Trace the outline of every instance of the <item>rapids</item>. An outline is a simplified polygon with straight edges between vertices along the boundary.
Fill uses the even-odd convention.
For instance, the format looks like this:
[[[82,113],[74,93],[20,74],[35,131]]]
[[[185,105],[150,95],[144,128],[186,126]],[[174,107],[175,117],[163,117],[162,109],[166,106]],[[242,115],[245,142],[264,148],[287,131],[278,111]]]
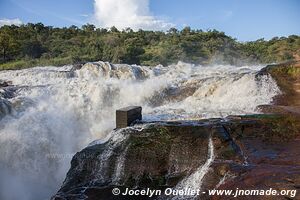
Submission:
[[[213,117],[223,117],[233,114],[241,114],[258,113],[257,106],[271,103],[273,97],[280,92],[274,80],[269,75],[256,76],[258,71],[265,66],[245,66],[241,67],[217,65],[213,66],[199,66],[180,62],[166,67],[161,66],[151,67],[121,64],[117,65],[101,62],[85,64],[81,69],[74,70],[73,66],[55,67],[41,67],[12,71],[0,71],[0,81],[11,81],[14,86],[14,94],[8,98],[1,95],[0,100],[5,102],[5,106],[11,106],[0,121],[0,199],[12,200],[16,199],[33,200],[48,199],[60,186],[70,165],[71,156],[94,140],[108,138],[110,131],[114,128],[115,110],[128,105],[139,105],[143,107],[143,119],[147,121],[208,118]],[[121,165],[115,172],[121,174]],[[6,92],[1,89],[1,94]]]

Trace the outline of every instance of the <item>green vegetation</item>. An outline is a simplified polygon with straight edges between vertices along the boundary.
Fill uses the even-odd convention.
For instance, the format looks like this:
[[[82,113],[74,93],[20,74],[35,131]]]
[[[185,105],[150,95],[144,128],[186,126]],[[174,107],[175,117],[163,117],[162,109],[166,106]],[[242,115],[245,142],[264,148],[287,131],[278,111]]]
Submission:
[[[252,133],[257,133],[259,137],[266,141],[288,141],[296,137],[300,132],[300,120],[299,116],[290,114],[278,115],[280,114],[267,115],[263,114],[259,118],[257,114],[255,119],[251,114],[248,119],[252,119],[257,120],[257,124],[260,124],[260,130],[256,130]]]
[[[293,65],[297,63],[290,63],[275,65],[271,65],[266,67],[266,71],[275,79],[277,84],[279,87],[283,92],[283,96],[281,97],[284,101],[285,102],[280,102],[289,105],[298,105],[299,100],[298,98],[298,94],[294,87],[294,83],[296,83],[300,78],[300,67],[297,67]]]
[[[295,116],[291,115],[285,115],[280,118],[276,120],[272,120],[270,126],[271,124],[272,130],[271,135],[267,135],[267,138],[271,137],[272,138],[277,139],[280,141],[284,141],[289,140],[293,138],[295,138],[295,136],[299,135],[300,127],[299,118]]]
[[[75,26],[60,28],[56,28],[49,26],[45,26],[41,23],[34,24],[30,23],[19,27],[14,25],[10,26],[2,26],[0,29],[0,69],[17,69],[26,67],[50,65],[60,65],[99,60],[108,61],[114,63],[122,63],[148,65],[154,65],[161,64],[165,65],[174,63],[180,60],[185,62],[206,64],[215,61],[230,64],[239,64],[240,61],[247,62],[258,62],[262,63],[279,62],[292,59],[295,55],[299,55],[300,43],[300,36],[292,35],[288,37],[274,38],[268,41],[261,39],[251,42],[242,43],[226,35],[222,32],[214,30],[205,31],[199,30],[191,30],[191,28],[187,27],[180,31],[174,28],[166,32],[145,31],[141,30],[135,32],[130,29],[120,31],[113,27],[109,30],[105,29],[97,28],[93,25],[88,24],[79,28]]]
[[[292,65],[286,64],[288,65],[272,66],[268,69],[269,74],[270,73],[275,77],[283,77],[291,79],[295,79],[299,78],[300,74],[300,68]]]

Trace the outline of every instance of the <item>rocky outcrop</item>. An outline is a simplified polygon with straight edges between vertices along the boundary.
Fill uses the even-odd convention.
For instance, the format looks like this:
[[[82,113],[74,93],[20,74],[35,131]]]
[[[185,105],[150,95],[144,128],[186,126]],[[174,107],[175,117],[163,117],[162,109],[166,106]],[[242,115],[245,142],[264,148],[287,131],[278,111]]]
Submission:
[[[11,103],[5,99],[1,98],[0,99],[0,119],[7,115],[8,114],[12,113],[11,112]]]
[[[107,62],[99,61],[97,62],[90,62],[83,65],[78,72],[80,76],[85,76],[83,75],[87,74],[91,77],[96,78],[102,77],[106,77],[122,79],[131,79],[142,80],[150,76],[147,70],[143,67],[135,65],[129,66],[131,65],[121,64],[112,64]]]
[[[264,105],[260,108],[265,112],[277,113],[286,114],[284,113],[300,115],[300,61],[292,61],[286,63],[270,65],[263,69],[260,73],[267,73],[271,75],[276,81],[282,92],[274,100],[273,105]]]
[[[116,196],[112,195],[111,190],[117,186],[123,191],[125,187],[134,188],[145,188],[160,189],[177,187],[188,179],[197,179],[197,170],[201,170],[207,161],[209,156],[209,139],[212,139],[214,152],[213,159],[209,167],[209,172],[202,178],[201,187],[202,191],[215,188],[225,178],[238,176],[245,173],[250,169],[254,169],[259,160],[259,156],[271,159],[274,154],[267,152],[263,149],[263,145],[272,144],[283,136],[277,134],[272,125],[279,120],[284,120],[279,116],[275,116],[267,115],[259,116],[235,117],[229,118],[225,121],[217,119],[183,122],[175,122],[148,124],[139,125],[114,132],[114,136],[108,142],[91,145],[75,155],[72,160],[71,167],[63,184],[60,191],[52,198],[56,200],[63,199],[77,199],[81,198],[94,199],[116,199]],[[202,195],[198,198],[209,198]],[[251,145],[257,143],[255,147]],[[121,199],[127,199],[123,196]],[[142,200],[146,197],[140,197]]]
[[[281,91],[281,92],[274,100],[273,105],[263,105],[259,107],[264,113],[275,113],[277,117],[270,121],[266,119],[262,118],[263,121],[268,123],[273,131],[262,130],[262,138],[248,138],[243,137],[240,141],[245,155],[247,155],[249,164],[249,169],[242,171],[239,176],[227,181],[220,185],[219,189],[232,189],[239,188],[246,189],[267,190],[271,188],[278,191],[283,190],[288,190],[293,191],[293,195],[289,194],[285,195],[269,196],[255,196],[255,199],[300,199],[299,189],[300,187],[300,148],[299,144],[300,138],[300,90],[300,60],[278,64],[270,65],[263,69],[258,75],[265,74],[271,75],[275,80]],[[253,196],[239,196],[238,199],[254,199]],[[211,199],[224,199],[223,196],[215,196]],[[231,196],[226,196],[226,199],[237,199]]]
[[[12,106],[10,101],[8,99],[12,98],[15,90],[11,85],[13,83],[9,82],[0,80],[0,119],[1,119],[8,114],[10,114],[12,110]]]

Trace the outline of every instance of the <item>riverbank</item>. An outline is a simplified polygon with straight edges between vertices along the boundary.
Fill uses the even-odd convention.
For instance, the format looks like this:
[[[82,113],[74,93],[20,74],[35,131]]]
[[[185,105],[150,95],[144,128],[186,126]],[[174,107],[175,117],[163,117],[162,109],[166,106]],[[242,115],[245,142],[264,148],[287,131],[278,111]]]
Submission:
[[[74,58],[70,57],[62,57],[64,58],[59,58],[41,59],[43,58],[37,59],[32,59],[11,61],[9,62],[0,64],[0,70],[18,70],[22,69],[31,68],[35,66],[58,66],[69,65],[73,63],[75,64],[78,63]]]
[[[281,94],[277,96],[274,100],[274,104],[270,105],[260,106],[264,112],[281,113],[289,113],[293,114],[300,115],[300,60],[276,65],[271,65],[266,67],[261,73],[267,73],[271,75],[276,81],[282,92]]]

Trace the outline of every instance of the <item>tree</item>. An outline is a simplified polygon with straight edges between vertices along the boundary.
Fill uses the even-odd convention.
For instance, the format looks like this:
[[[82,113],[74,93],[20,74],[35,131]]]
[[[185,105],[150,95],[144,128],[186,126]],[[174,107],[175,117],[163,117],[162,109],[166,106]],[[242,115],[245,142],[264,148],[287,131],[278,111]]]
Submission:
[[[90,24],[87,24],[82,26],[83,31],[89,32],[93,32],[94,31],[96,27],[94,25]]]
[[[186,35],[190,34],[191,33],[191,29],[188,25],[187,27],[183,28],[181,32],[181,34]]]
[[[0,49],[2,56],[1,56],[3,61],[4,61],[8,60],[9,56],[9,54],[12,54],[17,51],[18,45],[16,40],[9,32],[9,30],[5,30],[0,32]]]
[[[32,58],[40,58],[42,54],[44,51],[44,50],[41,43],[39,41],[35,40],[31,41],[24,42],[23,47],[23,53],[24,55],[29,57]]]
[[[158,31],[148,31],[142,30],[134,31],[130,28],[120,31],[115,27],[109,29],[97,28],[91,24],[84,25],[80,28],[74,26],[59,28],[54,28],[50,26],[45,26],[41,23],[34,24],[29,23],[18,26],[4,26],[0,27],[0,65],[4,63],[22,60],[26,61],[36,59],[35,64],[40,61],[44,63],[58,63],[54,60],[63,60],[65,64],[70,64],[67,62],[90,61],[102,60],[112,62],[120,62],[132,64],[140,64],[151,65],[162,64],[167,65],[181,60],[182,61],[196,63],[207,63],[216,57],[220,58],[223,63],[237,64],[239,60],[247,60],[247,62],[260,62],[265,63],[276,62],[280,62],[290,59],[294,56],[300,56],[300,38],[297,34],[286,37],[276,37],[268,41],[263,39],[250,42],[239,42],[222,32],[215,30],[201,31],[203,30],[192,30],[189,26],[179,30],[172,28],[166,32]]]
[[[10,45],[10,41],[11,39],[9,35],[5,33],[0,33],[0,47],[2,54],[2,58],[4,62],[6,59],[6,55]]]
[[[114,26],[113,25],[110,29],[111,32],[114,33],[119,33],[119,30]]]
[[[175,28],[171,28],[166,32],[169,34],[178,34],[178,30]]]

